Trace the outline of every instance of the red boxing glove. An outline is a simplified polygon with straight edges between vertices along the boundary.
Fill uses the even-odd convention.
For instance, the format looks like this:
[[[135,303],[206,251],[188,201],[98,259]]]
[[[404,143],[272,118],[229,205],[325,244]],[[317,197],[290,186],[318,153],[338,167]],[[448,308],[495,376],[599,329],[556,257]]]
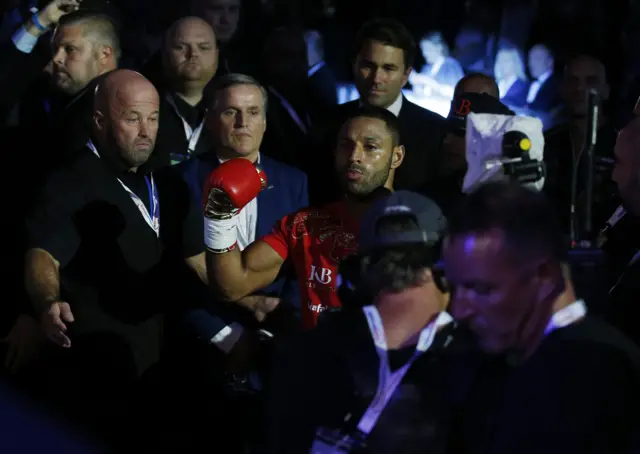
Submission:
[[[205,216],[212,218],[219,216],[226,217],[234,215],[256,197],[267,185],[267,176],[260,166],[242,158],[235,158],[222,163],[210,173],[205,182],[204,189],[204,204]]]

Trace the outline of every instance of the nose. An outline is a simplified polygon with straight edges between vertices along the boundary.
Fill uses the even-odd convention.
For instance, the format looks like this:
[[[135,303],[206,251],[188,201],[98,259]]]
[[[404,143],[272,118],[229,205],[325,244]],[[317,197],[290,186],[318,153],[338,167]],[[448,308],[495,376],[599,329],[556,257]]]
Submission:
[[[470,318],[473,314],[473,309],[468,297],[465,291],[460,289],[456,289],[453,293],[452,298],[450,304],[450,311],[452,315],[456,320],[460,321],[464,321]]]
[[[64,64],[64,52],[62,48],[60,48],[55,51],[52,60],[55,66],[63,66]]]
[[[359,145],[354,145],[350,151],[349,156],[349,162],[352,163],[358,163],[362,161],[362,159],[364,152],[363,148]]]
[[[619,184],[620,172],[619,164],[616,162],[613,168],[611,178],[612,176],[612,180],[616,183]]]
[[[238,112],[235,116],[235,127],[237,128],[241,128],[245,126],[246,122],[246,117],[242,112]]]
[[[384,70],[378,68],[374,71],[373,78],[373,82],[376,84],[381,84],[385,82],[386,80],[386,75],[384,71]]]
[[[187,59],[190,59],[194,57],[195,56],[199,55],[199,50],[197,46],[188,46],[187,49],[186,55]]]
[[[139,132],[138,136],[142,138],[149,138],[149,135],[150,125],[148,121],[140,121],[139,124]]]

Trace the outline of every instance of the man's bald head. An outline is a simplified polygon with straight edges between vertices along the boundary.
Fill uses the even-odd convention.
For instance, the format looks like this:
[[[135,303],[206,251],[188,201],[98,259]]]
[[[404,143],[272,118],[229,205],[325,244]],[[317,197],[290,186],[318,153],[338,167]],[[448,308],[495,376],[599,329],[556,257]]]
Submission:
[[[497,83],[493,77],[480,73],[473,73],[465,76],[457,83],[454,92],[454,97],[464,93],[485,93],[497,99],[499,98],[499,91]]]
[[[175,90],[181,93],[185,91],[202,90],[214,76],[217,69],[218,55],[216,36],[211,26],[204,20],[198,17],[191,16],[180,19],[172,24],[166,33],[163,52],[163,64],[167,78]]]
[[[616,162],[613,170],[612,177],[618,187],[619,194],[623,201],[627,209],[637,216],[640,215],[640,117],[636,117],[619,133],[615,147]]]
[[[158,128],[159,106],[159,95],[153,84],[140,74],[129,70],[117,70],[108,74],[100,83],[96,90],[94,104],[94,133],[99,142],[101,151],[115,157],[124,169],[135,169],[146,161],[154,148]]]

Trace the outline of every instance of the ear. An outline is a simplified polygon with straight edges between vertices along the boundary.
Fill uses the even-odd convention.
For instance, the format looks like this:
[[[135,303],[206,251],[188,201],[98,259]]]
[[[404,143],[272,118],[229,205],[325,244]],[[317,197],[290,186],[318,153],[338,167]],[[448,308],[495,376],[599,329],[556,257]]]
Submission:
[[[405,150],[404,146],[400,145],[394,148],[392,152],[392,157],[391,168],[394,169],[398,168],[402,163],[404,159],[405,155]]]
[[[538,293],[538,301],[544,301],[551,298],[555,299],[564,289],[565,285],[565,280],[561,264],[560,264],[555,261],[546,260],[539,263],[535,268],[536,282],[535,282]]]
[[[407,83],[409,79],[409,77],[413,69],[412,67],[408,67],[403,75],[402,80],[402,85],[403,89],[404,87]]]
[[[94,112],[93,119],[95,129],[100,132],[104,131],[106,127],[105,122],[105,116],[99,110],[95,110]]]
[[[99,58],[101,63],[105,66],[106,66],[108,62],[112,61],[112,62],[116,63],[115,59],[115,55],[112,47],[110,46],[102,46],[99,52]]]

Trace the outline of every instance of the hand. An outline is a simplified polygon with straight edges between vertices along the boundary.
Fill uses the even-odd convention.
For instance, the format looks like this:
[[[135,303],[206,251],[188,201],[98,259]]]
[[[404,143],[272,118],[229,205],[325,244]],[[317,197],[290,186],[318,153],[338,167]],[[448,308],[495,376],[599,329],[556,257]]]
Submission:
[[[71,323],[75,320],[68,303],[60,301],[56,301],[51,303],[47,309],[41,314],[41,321],[46,337],[55,344],[65,348],[71,347],[71,339],[66,335],[67,329],[66,323]]]
[[[271,297],[260,295],[252,295],[241,299],[237,302],[252,311],[259,322],[263,322],[267,315],[278,307],[281,301],[279,298]]]
[[[48,28],[57,24],[62,16],[75,11],[79,9],[80,4],[82,0],[53,0],[38,13],[38,20],[43,26]]]
[[[45,337],[43,330],[35,319],[28,315],[20,315],[15,322],[7,336],[1,342],[7,343],[7,350],[4,365],[10,373],[16,374],[30,366],[40,353]]]

